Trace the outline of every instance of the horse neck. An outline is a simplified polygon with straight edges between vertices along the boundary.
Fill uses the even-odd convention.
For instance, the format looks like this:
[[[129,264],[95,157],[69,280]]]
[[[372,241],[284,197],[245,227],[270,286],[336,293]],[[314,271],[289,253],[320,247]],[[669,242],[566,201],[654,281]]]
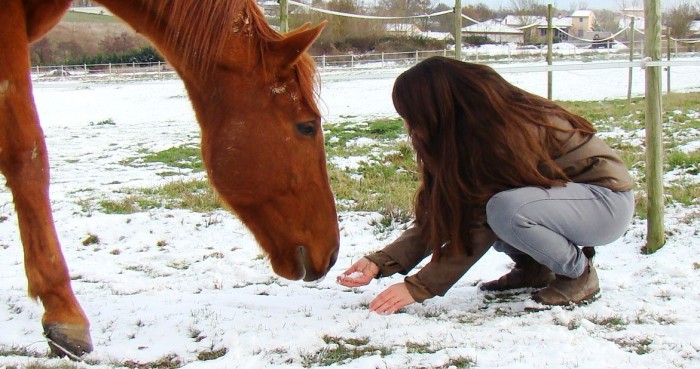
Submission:
[[[210,68],[215,58],[220,55],[230,34],[223,30],[231,30],[234,20],[234,15],[242,13],[250,4],[251,0],[135,0],[97,0],[105,7],[151,41],[174,68],[183,77],[183,73],[195,73],[200,74]]]

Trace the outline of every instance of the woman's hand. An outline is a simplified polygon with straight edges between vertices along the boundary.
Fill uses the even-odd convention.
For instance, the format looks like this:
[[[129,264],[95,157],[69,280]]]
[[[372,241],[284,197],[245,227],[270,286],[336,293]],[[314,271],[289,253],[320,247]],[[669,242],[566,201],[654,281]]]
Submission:
[[[337,277],[337,282],[342,285],[348,287],[355,287],[367,285],[379,272],[379,267],[374,263],[368,259],[363,257],[352,265],[351,267],[342,274]]]
[[[410,294],[405,284],[406,283],[399,283],[391,286],[378,295],[369,305],[370,310],[380,314],[392,314],[404,307],[415,302],[413,298]]]

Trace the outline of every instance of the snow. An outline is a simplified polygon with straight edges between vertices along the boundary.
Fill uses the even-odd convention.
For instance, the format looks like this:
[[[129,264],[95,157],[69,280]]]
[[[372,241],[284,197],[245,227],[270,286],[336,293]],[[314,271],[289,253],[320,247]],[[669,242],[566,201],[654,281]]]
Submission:
[[[338,347],[377,347],[359,358],[332,363],[331,368],[447,368],[466,357],[477,368],[700,368],[700,274],[698,205],[687,207],[669,206],[666,211],[667,245],[652,256],[639,253],[645,242],[646,222],[636,218],[624,237],[599,250],[595,261],[601,281],[601,299],[585,306],[532,312],[527,291],[511,296],[486,295],[476,285],[504,274],[512,265],[505,256],[491,251],[444,296],[409,306],[398,314],[385,316],[368,312],[367,303],[386,287],[401,280],[400,276],[373,281],[368,287],[349,289],[334,282],[356,259],[381,247],[400,234],[400,229],[377,233],[373,224],[382,218],[378,213],[340,212],[341,250],[338,261],[325,280],[314,284],[287,281],[275,276],[249,232],[227,211],[204,214],[183,210],[160,209],[126,215],[104,214],[95,209],[81,209],[80,199],[120,198],[120,188],[161,185],[169,180],[156,175],[166,167],[155,164],[138,167],[120,164],[146,150],[157,151],[198,141],[198,127],[180,80],[155,81],[77,82],[36,82],[35,98],[49,147],[52,175],[51,195],[56,225],[71,272],[75,292],[90,319],[95,351],[76,367],[107,368],[122,363],[149,363],[173,354],[188,368],[296,368],[322,366],[315,359]],[[41,331],[41,306],[27,297],[21,245],[10,191],[0,190],[0,349],[19,348],[43,354],[47,347]],[[392,83],[401,68],[380,70],[324,73],[321,97],[326,124],[396,116],[390,98]],[[626,97],[627,68],[586,71],[555,72],[554,97],[562,100],[596,100]],[[700,66],[672,67],[673,91],[700,91]],[[522,88],[546,96],[546,73],[508,73],[505,77]],[[0,367],[22,367],[34,364],[58,365],[68,360],[24,355],[0,356]],[[198,352],[227,348],[224,356],[210,361],[197,360]],[[643,72],[636,69],[633,91],[636,96],[644,93]],[[85,246],[81,243],[90,234],[98,236],[101,243]],[[182,178],[199,178],[202,174],[184,172]],[[351,346],[352,339],[365,339],[368,343]],[[387,355],[378,354],[382,348],[392,351]],[[360,158],[345,163],[351,168]],[[98,124],[110,118],[115,124]]]

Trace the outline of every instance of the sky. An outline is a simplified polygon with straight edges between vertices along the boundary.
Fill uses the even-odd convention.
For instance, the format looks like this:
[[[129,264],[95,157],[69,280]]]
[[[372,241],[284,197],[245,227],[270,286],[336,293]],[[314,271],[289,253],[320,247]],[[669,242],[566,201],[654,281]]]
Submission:
[[[530,290],[498,295],[481,292],[477,286],[510,270],[510,259],[491,250],[444,296],[413,305],[391,316],[368,312],[367,303],[387,286],[402,281],[400,276],[380,279],[363,288],[350,289],[338,285],[334,279],[359,258],[398,237],[401,228],[377,230],[381,215],[374,212],[340,212],[341,247],[338,261],[325,280],[315,283],[292,282],[276,277],[251,235],[233,215],[223,210],[205,214],[176,209],[158,209],[130,214],[107,214],[89,203],[124,198],[124,189],[160,185],[171,181],[203,177],[185,170],[167,180],[157,174],[175,169],[141,160],[148,153],[199,142],[198,126],[180,80],[124,80],[99,81],[37,81],[33,90],[49,148],[52,179],[51,195],[55,222],[71,272],[72,286],[90,320],[95,351],[75,368],[104,369],[119,363],[148,363],[174,356],[188,369],[299,369],[303,368],[366,369],[446,368],[465,359],[478,368],[543,369],[668,368],[700,368],[700,233],[700,205],[666,207],[667,244],[655,255],[642,255],[646,222],[636,217],[624,237],[599,249],[595,262],[601,282],[602,298],[586,306],[528,312]],[[46,357],[47,346],[41,332],[41,307],[27,297],[22,252],[11,195],[3,187],[0,198],[0,367],[25,367],[37,363],[59,367],[68,361]],[[390,96],[393,80],[404,68],[322,71],[321,106],[327,126],[348,121],[361,126],[378,117],[396,117]],[[555,72],[554,98],[569,100],[595,100],[626,97],[627,68]],[[672,67],[674,91],[700,91],[700,66]],[[504,73],[504,77],[521,88],[541,95],[546,93],[545,73]],[[604,136],[633,146],[642,144],[644,129],[601,132]],[[700,133],[690,130],[678,132],[674,140],[690,151],[700,148]],[[351,170],[366,157],[328,158],[334,165]],[[700,181],[700,175],[673,173],[664,181]],[[227,352],[216,360],[199,361],[198,354],[213,349]],[[644,93],[643,73],[635,73],[633,95]],[[678,120],[700,120],[700,112],[677,112]],[[355,358],[337,359],[340,350],[362,353]],[[99,244],[83,245],[87,235],[99,236]],[[332,366],[322,366],[322,360],[337,357]],[[370,139],[347,144],[371,145]]]

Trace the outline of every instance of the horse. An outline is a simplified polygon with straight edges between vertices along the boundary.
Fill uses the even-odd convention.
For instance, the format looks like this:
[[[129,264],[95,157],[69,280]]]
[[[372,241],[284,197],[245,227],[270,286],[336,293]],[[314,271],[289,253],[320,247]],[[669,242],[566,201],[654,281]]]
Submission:
[[[270,28],[255,0],[98,0],[111,12],[151,41],[182,79],[201,129],[201,150],[209,181],[223,202],[249,229],[269,259],[274,272],[286,279],[312,281],[323,277],[335,263],[339,248],[339,234],[336,209],[328,178],[320,112],[316,104],[318,81],[315,64],[307,52],[324,27],[325,21],[312,28],[309,23],[283,35]],[[28,47],[57,24],[70,5],[71,0],[4,0],[0,10],[0,169],[12,194],[22,242],[29,295],[43,304],[42,327],[53,354],[78,358],[93,350],[87,317],[73,293],[67,267],[53,222],[49,193],[50,178],[47,149],[32,95]]]

